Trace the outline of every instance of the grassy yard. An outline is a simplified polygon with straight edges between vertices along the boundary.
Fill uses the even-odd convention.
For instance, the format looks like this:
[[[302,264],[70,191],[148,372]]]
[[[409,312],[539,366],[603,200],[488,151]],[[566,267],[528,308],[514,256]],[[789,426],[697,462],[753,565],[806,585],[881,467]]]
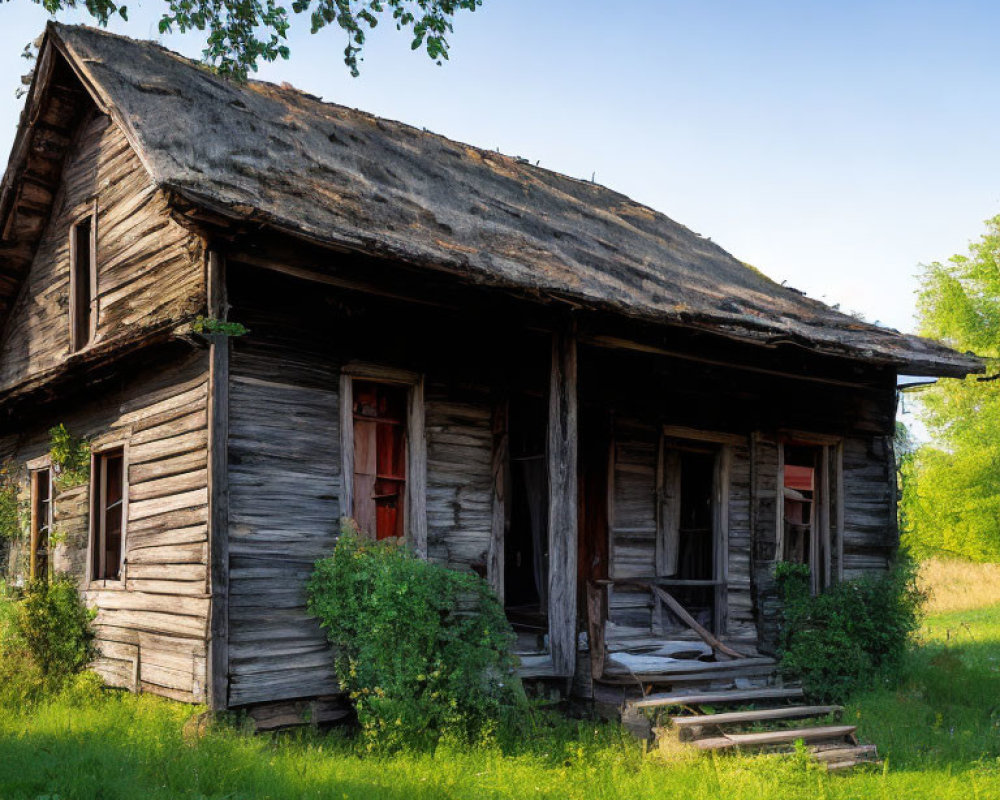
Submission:
[[[99,700],[63,701],[27,713],[0,709],[0,800],[20,798],[315,798],[384,798],[388,800],[427,798],[648,798],[741,800],[908,798],[980,800],[1000,798],[1000,604],[996,605],[933,614],[925,621],[922,644],[911,657],[905,683],[861,696],[850,706],[846,718],[857,721],[866,740],[876,742],[886,759],[884,767],[859,769],[850,774],[827,774],[797,757],[686,757],[668,762],[656,754],[644,755],[638,745],[608,726],[566,724],[532,732],[515,753],[484,746],[470,751],[440,750],[434,755],[409,754],[388,759],[361,755],[342,736],[305,733],[258,738],[227,729],[217,729],[200,738],[185,737],[183,727],[193,710],[151,697],[112,696]]]

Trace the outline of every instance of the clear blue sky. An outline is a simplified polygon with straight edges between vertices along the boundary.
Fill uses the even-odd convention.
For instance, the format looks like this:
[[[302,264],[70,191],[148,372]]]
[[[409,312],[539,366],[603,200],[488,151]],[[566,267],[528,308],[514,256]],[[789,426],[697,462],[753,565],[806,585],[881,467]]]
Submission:
[[[901,329],[911,329],[918,265],[960,251],[981,232],[983,219],[1000,212],[999,4],[987,2],[736,2],[640,0],[619,4],[586,0],[487,0],[482,10],[458,18],[450,63],[438,68],[387,24],[372,36],[359,80],[351,78],[342,63],[343,35],[336,29],[311,37],[302,19],[292,38],[292,60],[263,67],[260,78],[290,83],[331,100],[422,126],[456,139],[522,156],[573,176],[595,179],[669,215],[773,276],[820,298]],[[23,46],[45,26],[46,14],[27,0],[0,5],[0,150],[9,151],[20,104],[14,97]],[[113,24],[114,31],[154,39],[160,5],[130,5],[133,21]],[[162,36],[164,45],[196,57],[202,48],[197,37]]]

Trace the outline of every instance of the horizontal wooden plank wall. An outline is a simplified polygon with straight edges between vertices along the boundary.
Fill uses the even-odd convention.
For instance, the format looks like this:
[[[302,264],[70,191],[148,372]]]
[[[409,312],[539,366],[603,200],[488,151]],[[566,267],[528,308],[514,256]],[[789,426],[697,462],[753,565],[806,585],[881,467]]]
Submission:
[[[843,460],[844,504],[843,578],[850,579],[872,572],[884,571],[898,543],[894,486],[895,479],[891,437],[852,437],[845,440]]]
[[[493,479],[492,468],[492,403],[489,391],[482,388],[458,388],[442,382],[432,382],[427,386],[426,395],[428,555],[431,560],[458,569],[471,569],[486,578],[492,522]]]
[[[316,560],[331,554],[340,529],[339,368],[333,360],[295,340],[293,330],[274,323],[261,312],[243,310],[238,318],[249,325],[255,334],[234,342],[230,371],[229,664],[229,706],[333,694],[340,690],[334,676],[332,655],[323,631],[306,610],[306,583]]]
[[[627,420],[616,420],[613,441],[614,448],[610,554],[611,577],[615,579],[655,575],[657,525],[656,508],[658,441],[658,427]],[[622,589],[609,591],[609,619],[614,627],[650,630],[652,603],[649,593]]]
[[[106,390],[98,400],[51,412],[31,422],[18,437],[5,439],[0,451],[19,462],[45,455],[48,449],[48,429],[63,422],[73,435],[86,437],[100,444],[127,446],[128,496],[125,547],[124,587],[86,590],[84,599],[97,610],[95,625],[100,656],[93,667],[110,685],[145,691],[192,703],[206,700],[206,644],[209,604],[207,562],[207,356],[202,350],[179,362],[129,377],[122,389]],[[89,486],[56,491],[54,502],[54,528],[65,539],[53,553],[53,570],[70,574],[86,585],[89,524]]]
[[[96,201],[98,210],[97,237],[98,283],[96,305],[98,313],[95,343],[108,342],[196,314],[206,304],[202,243],[170,217],[163,194],[157,190],[121,132],[107,117],[94,113],[83,124],[72,153],[67,157],[61,190],[17,302],[0,337],[0,391],[33,376],[59,366],[70,353],[70,227],[91,212]]]
[[[727,601],[728,616],[726,633],[727,639],[754,644],[759,637],[753,607],[752,587],[751,472],[750,447],[749,443],[738,445],[731,445],[728,528],[728,568]]]
[[[779,617],[781,605],[779,594],[773,578],[773,571],[777,553],[776,535],[778,491],[777,479],[779,458],[776,439],[753,434],[751,442],[751,482],[753,523],[754,527],[752,559],[754,590],[754,604],[759,634],[760,648],[763,652],[773,653],[777,646]]]
[[[332,667],[333,657],[323,632],[306,611],[305,584],[316,560],[331,553],[339,530],[340,458],[339,368],[336,357],[281,338],[273,324],[256,310],[240,317],[256,334],[234,343],[230,388],[230,564],[229,705],[234,706],[332,694],[339,690]],[[426,391],[428,557],[451,567],[485,574],[492,519],[492,457],[491,402],[488,391],[429,380]]]

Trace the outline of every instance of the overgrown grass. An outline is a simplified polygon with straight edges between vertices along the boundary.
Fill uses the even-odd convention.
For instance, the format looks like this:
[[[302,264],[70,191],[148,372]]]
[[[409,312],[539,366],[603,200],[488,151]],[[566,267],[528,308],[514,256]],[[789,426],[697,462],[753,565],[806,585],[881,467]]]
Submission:
[[[197,710],[155,698],[106,693],[96,699],[81,691],[30,711],[0,708],[0,798],[124,799],[131,798],[306,798],[410,800],[437,798],[600,798],[714,800],[853,800],[909,798],[980,800],[1000,798],[1000,605],[930,617],[923,627],[921,647],[909,658],[903,684],[867,693],[849,706],[846,718],[859,724],[863,738],[878,743],[886,765],[830,776],[799,758],[707,757],[686,754],[666,763],[658,754],[648,754],[612,726],[548,721],[512,753],[488,745],[462,751],[440,747],[435,755],[407,752],[387,758],[361,754],[355,744],[339,735],[302,732],[271,737],[246,735],[234,728],[216,728],[200,738],[185,737],[184,724]]]

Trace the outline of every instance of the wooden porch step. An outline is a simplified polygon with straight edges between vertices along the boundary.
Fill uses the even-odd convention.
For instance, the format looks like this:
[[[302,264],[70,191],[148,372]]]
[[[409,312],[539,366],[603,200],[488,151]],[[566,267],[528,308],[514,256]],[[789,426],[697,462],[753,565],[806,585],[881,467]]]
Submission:
[[[769,675],[775,671],[776,663],[773,659],[764,657],[727,661],[709,662],[694,660],[664,661],[663,665],[656,668],[631,671],[626,668],[614,665],[610,660],[601,679],[604,683],[633,683],[637,681],[645,683],[702,683],[715,680],[724,680],[730,678]]]
[[[754,658],[745,658],[726,661],[703,661],[695,659],[676,659],[662,658],[663,664],[654,671],[629,673],[626,674],[676,676],[683,675],[687,673],[710,672],[726,672],[737,671],[752,668],[772,668],[776,666],[776,661],[768,657],[758,657]],[[615,666],[610,662],[608,666]]]
[[[803,690],[798,687],[788,687],[786,688],[768,688],[739,690],[699,692],[695,693],[688,691],[651,694],[640,700],[631,703],[630,707],[637,709],[659,708],[673,706],[728,705],[769,700],[797,699],[803,697]]]
[[[843,712],[843,707],[838,705],[827,706],[792,706],[749,711],[687,716],[677,716],[670,718],[673,726],[680,729],[697,727],[720,726],[730,724],[752,723],[760,721],[793,719],[822,716]]]
[[[871,743],[861,745],[832,747],[824,749],[816,749],[813,754],[816,760],[827,764],[830,769],[834,765],[846,762],[859,763],[863,761],[877,761],[877,747]]]
[[[788,744],[800,740],[810,742],[839,739],[843,739],[854,734],[857,726],[824,726],[787,730],[745,734],[735,734],[719,737],[696,740],[691,744],[700,750],[713,751],[745,747],[764,747],[772,745]]]

